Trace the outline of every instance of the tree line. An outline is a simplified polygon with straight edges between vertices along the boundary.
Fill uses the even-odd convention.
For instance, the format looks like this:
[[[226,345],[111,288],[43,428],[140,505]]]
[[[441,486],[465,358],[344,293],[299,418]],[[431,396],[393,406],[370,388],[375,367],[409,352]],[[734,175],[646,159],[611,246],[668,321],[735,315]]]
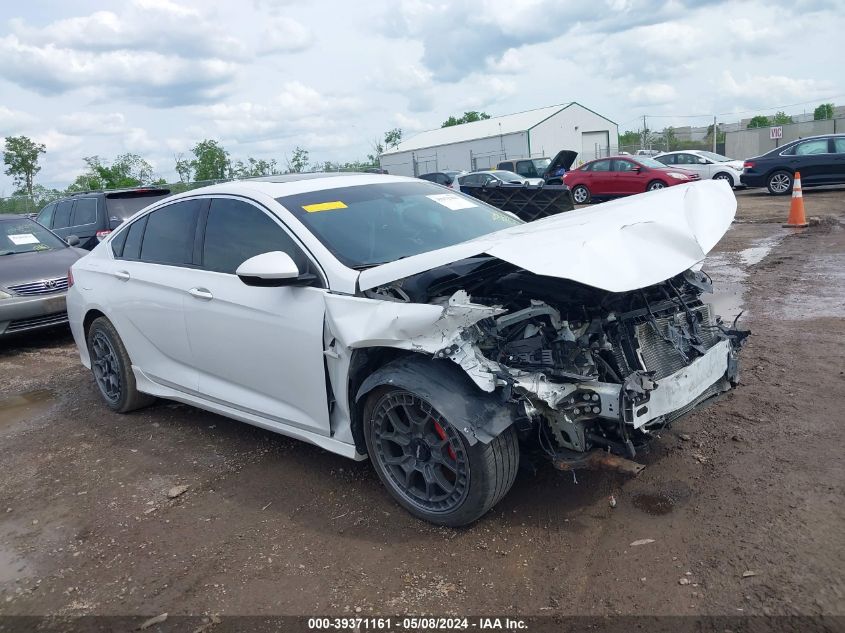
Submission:
[[[41,170],[41,157],[47,153],[46,146],[25,136],[10,136],[5,139],[3,158],[6,174],[12,178],[14,189],[12,198],[0,198],[0,212],[29,212],[68,194],[86,191],[127,188],[149,185],[166,185],[166,180],[157,175],[152,165],[137,153],[120,154],[111,160],[95,155],[82,158],[86,168],[64,189],[49,188],[35,182],[36,177]],[[188,155],[178,153],[174,158],[174,167],[180,182],[168,184],[172,191],[188,190],[196,183],[201,183],[309,171],[361,171],[378,167],[378,158],[385,149],[397,146],[402,141],[403,131],[397,127],[385,132],[383,140],[373,140],[373,153],[367,155],[366,160],[339,162],[311,162],[309,150],[298,146],[280,162],[276,160],[250,157],[235,160],[218,140],[205,139],[195,144]]]

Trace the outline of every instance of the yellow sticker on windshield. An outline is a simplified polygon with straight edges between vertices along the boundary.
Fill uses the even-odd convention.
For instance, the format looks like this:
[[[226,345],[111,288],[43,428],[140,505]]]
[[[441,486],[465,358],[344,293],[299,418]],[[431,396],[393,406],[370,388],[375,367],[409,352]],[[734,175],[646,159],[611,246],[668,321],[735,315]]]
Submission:
[[[340,201],[334,201],[330,202],[307,205],[303,205],[302,209],[309,213],[348,208],[347,205]]]

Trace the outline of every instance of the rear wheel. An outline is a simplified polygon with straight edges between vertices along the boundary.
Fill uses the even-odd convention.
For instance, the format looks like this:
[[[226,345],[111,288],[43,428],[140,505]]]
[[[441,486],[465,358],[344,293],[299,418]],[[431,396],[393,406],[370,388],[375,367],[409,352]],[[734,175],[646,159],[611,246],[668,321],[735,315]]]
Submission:
[[[576,204],[587,204],[591,201],[591,196],[590,192],[586,186],[582,185],[576,185],[572,190],[572,195],[573,199]]]
[[[788,193],[792,190],[793,182],[793,175],[786,171],[781,170],[775,172],[770,175],[767,181],[767,187],[769,192],[774,195],[783,195]]]
[[[396,501],[417,517],[436,524],[454,527],[462,526],[475,521],[495,505],[511,487],[516,475],[519,459],[518,444],[514,428],[510,427],[488,444],[479,441],[471,446],[458,429],[422,397],[410,391],[392,387],[383,387],[372,392],[367,399],[364,413],[366,446],[377,474]]]
[[[666,185],[663,181],[656,180],[649,183],[647,187],[647,191],[653,191],[662,189],[666,187]]]
[[[102,398],[110,409],[120,413],[126,413],[153,403],[155,398],[138,391],[129,356],[120,338],[111,322],[106,317],[98,317],[91,325],[87,334],[87,344],[93,373]]]

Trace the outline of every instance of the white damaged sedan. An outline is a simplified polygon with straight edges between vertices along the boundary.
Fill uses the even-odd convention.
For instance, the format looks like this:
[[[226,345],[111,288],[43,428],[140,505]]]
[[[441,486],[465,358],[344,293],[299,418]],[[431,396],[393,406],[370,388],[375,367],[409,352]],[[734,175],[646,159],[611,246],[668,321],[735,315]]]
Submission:
[[[369,458],[392,497],[416,516],[441,525],[462,526],[485,514],[512,486],[521,456],[549,458],[558,468],[608,467],[635,473],[642,467],[632,460],[655,433],[697,406],[737,384],[737,352],[747,334],[723,323],[701,296],[711,290],[700,263],[731,225],[737,204],[727,184],[713,181],[679,186],[527,223],[477,200],[418,179],[366,174],[292,174],[216,185],[173,196],[139,212],[73,266],[67,302],[72,331],[84,366],[91,368],[104,402],[124,414],[164,397],[304,440],[353,459]]]

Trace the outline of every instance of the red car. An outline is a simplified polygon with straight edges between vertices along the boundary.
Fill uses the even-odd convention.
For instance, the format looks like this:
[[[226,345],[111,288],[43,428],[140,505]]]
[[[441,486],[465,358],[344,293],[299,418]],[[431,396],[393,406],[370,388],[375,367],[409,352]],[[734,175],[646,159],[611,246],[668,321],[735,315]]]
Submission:
[[[592,198],[605,198],[629,195],[659,189],[700,179],[699,175],[693,172],[667,165],[645,156],[619,156],[597,159],[586,163],[564,175],[564,182],[571,190],[573,199],[576,204],[588,204]]]

